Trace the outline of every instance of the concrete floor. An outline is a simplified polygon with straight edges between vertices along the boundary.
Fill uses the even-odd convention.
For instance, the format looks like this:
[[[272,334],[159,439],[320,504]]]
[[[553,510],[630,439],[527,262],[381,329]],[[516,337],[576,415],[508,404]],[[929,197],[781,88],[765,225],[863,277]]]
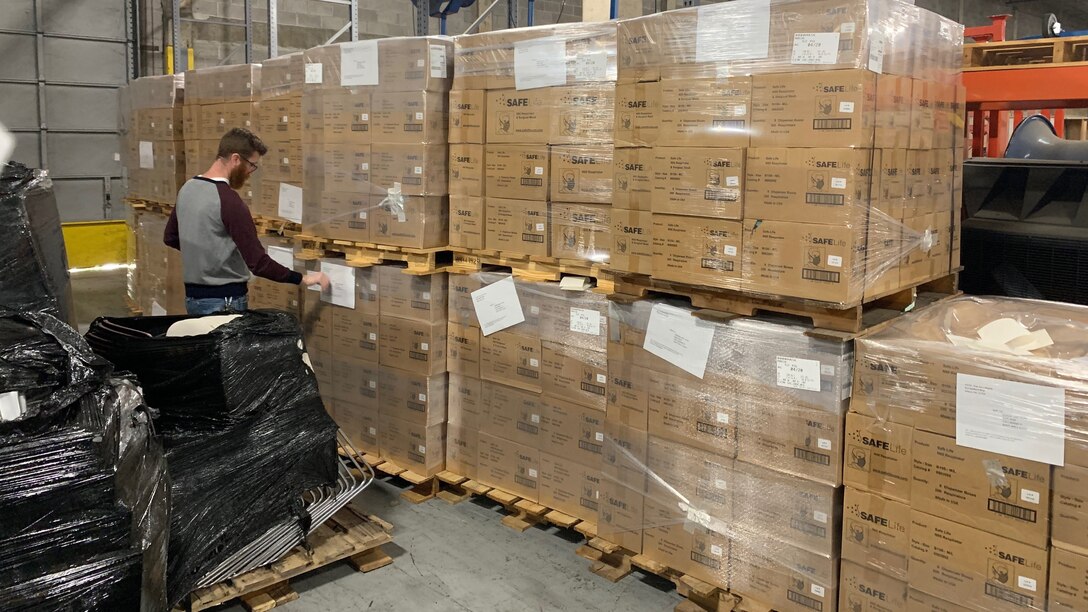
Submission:
[[[352,611],[470,611],[474,612],[551,611],[600,611],[663,612],[672,609],[680,599],[669,582],[637,571],[615,584],[589,573],[588,562],[574,553],[582,536],[553,527],[538,527],[520,534],[500,524],[502,511],[485,499],[474,498],[453,506],[436,499],[415,506],[400,498],[404,480],[378,480],[354,502],[358,509],[379,516],[395,526],[393,543],[384,548],[395,560],[393,564],[368,574],[356,573],[347,563],[338,563],[291,581],[301,598],[280,608],[283,612]],[[125,316],[125,271],[81,273],[71,279],[80,332],[97,316]],[[244,610],[238,605],[222,609],[231,612]]]

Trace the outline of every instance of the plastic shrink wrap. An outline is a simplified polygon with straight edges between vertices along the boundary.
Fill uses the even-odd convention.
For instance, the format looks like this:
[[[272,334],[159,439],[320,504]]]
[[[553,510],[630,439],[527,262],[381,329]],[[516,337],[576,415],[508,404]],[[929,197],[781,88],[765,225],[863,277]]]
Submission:
[[[7,239],[0,248],[0,307],[16,310],[47,311],[65,321],[71,321],[73,316],[67,257],[56,203],[52,189],[52,182],[44,172],[13,162],[0,168],[0,222],[7,230]]]
[[[162,448],[153,437],[149,411],[132,381],[111,377],[112,367],[92,352],[77,332],[47,313],[1,311],[0,316],[0,466],[0,509],[5,517],[0,529],[0,607],[6,610],[131,610],[160,611],[166,609],[165,577],[169,498]]]
[[[314,376],[306,362],[297,321],[285,312],[251,311],[204,334],[178,337],[163,336],[171,325],[191,317],[100,318],[94,322],[86,338],[93,348],[120,368],[135,373],[141,382],[149,404],[158,412],[156,427],[162,438],[169,466],[172,504],[167,578],[169,603],[176,604],[229,556],[284,520],[297,523],[299,541],[310,528],[310,518],[304,509],[302,494],[309,489],[332,484],[337,478],[337,428],[322,406]]]
[[[122,140],[121,160],[126,170],[126,197],[173,205],[178,190],[186,178],[185,116],[183,110],[186,89],[185,74],[138,78],[120,89],[119,117]]]

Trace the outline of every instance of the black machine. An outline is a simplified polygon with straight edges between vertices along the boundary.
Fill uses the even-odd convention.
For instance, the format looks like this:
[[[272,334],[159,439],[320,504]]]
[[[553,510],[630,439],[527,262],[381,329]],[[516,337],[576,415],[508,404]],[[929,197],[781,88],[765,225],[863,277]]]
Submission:
[[[1037,115],[1025,119],[1014,132],[1003,158],[974,158],[964,162],[963,198],[965,207],[962,234],[962,289],[968,293],[1012,296],[1088,304],[1088,142],[1070,141],[1060,138],[1047,118]]]

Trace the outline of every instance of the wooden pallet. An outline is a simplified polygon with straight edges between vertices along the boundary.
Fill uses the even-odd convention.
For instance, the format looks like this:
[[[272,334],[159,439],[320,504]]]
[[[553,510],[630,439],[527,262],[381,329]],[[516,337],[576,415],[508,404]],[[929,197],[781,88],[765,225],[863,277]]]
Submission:
[[[589,560],[591,572],[612,582],[622,579],[637,569],[650,573],[673,583],[677,591],[684,599],[674,607],[674,612],[728,612],[734,610],[739,601],[738,597],[727,590],[676,570],[645,555],[632,552],[598,536],[590,539],[576,551],[578,555]]]
[[[406,274],[423,275],[446,271],[454,259],[447,246],[423,249],[340,240],[300,234],[295,236],[296,243],[300,248],[299,258],[304,259],[315,259],[323,257],[331,253],[344,255],[346,264],[358,267],[366,267],[385,263],[402,262],[407,264]]]
[[[613,299],[618,301],[642,299],[657,293],[687,298],[694,308],[730,315],[753,316],[762,313],[784,314],[808,320],[815,328],[832,336],[846,338],[885,324],[907,312],[936,301],[958,295],[957,285],[958,271],[918,285],[897,290],[881,296],[876,296],[864,303],[842,308],[817,302],[757,297],[736,291],[655,279],[642,275],[616,274]]]
[[[149,200],[133,198],[125,198],[124,202],[133,209],[139,211],[143,211],[156,213],[169,216],[175,207],[173,203],[158,202]]]
[[[293,237],[301,234],[301,225],[290,221],[260,216],[254,216],[254,222],[259,235],[287,237]]]
[[[1081,64],[1088,65],[1088,36],[1050,38],[979,43],[963,45],[964,70],[1024,68],[1042,65],[1065,64]]]
[[[402,478],[412,485],[408,490],[402,492],[401,497],[413,504],[418,504],[438,496],[440,491],[438,476],[426,476],[405,468],[390,460],[385,459],[375,454],[365,453],[361,458],[377,472],[391,476]]]
[[[517,278],[529,281],[559,281],[564,276],[582,276],[597,279],[597,288],[608,292],[612,292],[612,274],[606,264],[577,260],[536,256],[488,250],[474,250],[451,246],[453,253],[453,263],[450,271],[466,273],[507,269]]]
[[[345,559],[356,571],[367,572],[389,565],[393,560],[380,547],[392,541],[392,525],[374,516],[360,514],[349,508],[344,508],[308,537],[309,548],[300,545],[279,561],[269,566],[256,569],[226,581],[193,592],[189,598],[190,611],[197,612],[237,600],[249,611],[262,612],[300,597],[291,587],[288,580]]]
[[[451,504],[459,503],[473,496],[485,497],[501,506],[505,513],[501,520],[502,524],[518,532],[523,532],[533,526],[541,524],[547,524],[575,531],[588,538],[595,537],[597,533],[596,523],[576,517],[523,498],[520,496],[449,471],[438,472],[437,477],[441,484],[441,489],[437,496]]]

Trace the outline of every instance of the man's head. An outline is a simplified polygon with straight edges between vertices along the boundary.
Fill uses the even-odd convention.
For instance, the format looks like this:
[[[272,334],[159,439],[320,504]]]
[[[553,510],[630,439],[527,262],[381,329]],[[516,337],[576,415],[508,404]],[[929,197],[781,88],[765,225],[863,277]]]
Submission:
[[[257,136],[247,129],[241,128],[233,128],[222,137],[219,144],[217,155],[217,161],[225,165],[230,186],[235,189],[241,189],[249,175],[256,171],[261,157],[267,153],[267,147]]]

